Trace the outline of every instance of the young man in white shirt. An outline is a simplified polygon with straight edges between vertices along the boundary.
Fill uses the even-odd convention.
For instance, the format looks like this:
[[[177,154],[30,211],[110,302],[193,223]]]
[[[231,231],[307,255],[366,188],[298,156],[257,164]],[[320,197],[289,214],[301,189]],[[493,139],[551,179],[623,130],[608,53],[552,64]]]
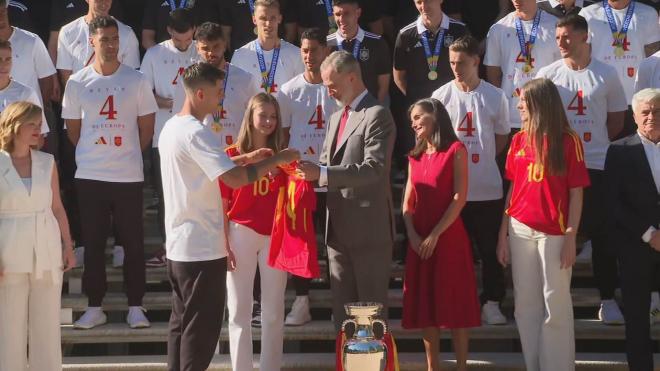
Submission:
[[[515,132],[521,128],[521,120],[517,108],[520,88],[528,81],[534,78],[539,69],[559,59],[560,55],[554,40],[555,34],[555,26],[557,18],[539,9],[535,0],[512,1],[515,10],[501,19],[490,28],[487,36],[484,63],[488,82],[504,91],[509,102],[509,108],[511,127]]]
[[[326,35],[318,27],[304,30],[301,36],[301,55],[305,68],[305,72],[297,76],[282,86],[280,98],[284,133],[289,147],[300,151],[302,159],[317,163],[322,149],[331,115],[341,109],[329,95],[328,90],[323,84],[320,68],[321,64],[328,54]],[[286,316],[285,325],[294,326],[303,325],[311,320],[309,301],[309,288],[311,280],[293,275],[293,281],[296,292],[296,297],[291,310]],[[317,206],[315,216],[317,231],[323,231],[325,223],[325,206],[326,194],[324,189],[317,189]]]
[[[282,85],[304,71],[304,67],[300,59],[299,48],[279,38],[278,30],[282,20],[279,0],[254,0],[254,7],[253,22],[257,30],[257,38],[238,49],[234,52],[231,63],[258,77],[257,88],[269,94],[277,94]]]
[[[166,213],[166,241],[168,273],[173,291],[173,306],[168,335],[168,366],[170,370],[204,370],[208,367],[218,342],[225,308],[226,272],[236,266],[225,236],[221,199],[218,180],[234,188],[249,184],[281,165],[297,160],[299,156],[297,151],[286,149],[277,154],[256,151],[245,155],[247,166],[235,166],[225,152],[218,137],[202,124],[202,120],[217,109],[217,102],[223,98],[224,72],[209,63],[198,63],[186,68],[183,78],[186,97],[182,109],[167,122],[159,138]]]
[[[657,89],[660,88],[660,50],[643,60],[640,64],[635,78],[634,91],[637,92],[646,88],[653,88]]]
[[[456,78],[435,91],[431,97],[440,101],[447,109],[457,136],[466,146],[468,153],[469,184],[467,202],[461,214],[471,238],[479,249],[482,265],[482,322],[491,325],[506,324],[507,320],[500,310],[499,304],[505,295],[506,283],[502,266],[497,262],[496,245],[502,212],[504,207],[502,181],[496,161],[496,156],[504,150],[510,130],[508,102],[502,90],[479,78],[479,42],[468,35],[453,42],[449,48],[449,63]]]
[[[155,127],[152,142],[152,148],[153,172],[156,189],[158,193],[158,216],[160,230],[163,238],[165,238],[164,223],[164,212],[162,186],[159,163],[160,159],[158,148],[158,137],[166,121],[172,117],[173,100],[177,90],[183,91],[181,79],[185,68],[199,60],[193,36],[195,31],[193,15],[189,9],[176,9],[170,13],[167,28],[170,38],[148,49],[145,55],[140,69],[153,89],[158,108],[155,118]],[[154,267],[165,266],[164,250],[146,261],[147,267]]]
[[[63,101],[62,117],[66,120],[69,138],[76,147],[76,166],[75,183],[79,201],[82,237],[85,248],[83,286],[88,299],[88,308],[81,318],[73,325],[77,328],[88,329],[107,322],[101,307],[107,284],[105,274],[105,256],[104,252],[112,218],[115,228],[115,239],[121,239],[125,251],[124,272],[129,308],[127,322],[131,328],[150,327],[149,322],[144,315],[141,306],[146,284],[145,279],[142,206],[143,202],[142,190],[143,182],[142,150],[147,148],[152,138],[157,105],[150,85],[143,75],[131,67],[121,64],[117,57],[120,39],[118,23],[110,16],[101,16],[93,19],[89,26],[90,41],[96,56],[92,65],[86,67],[71,76],[66,86]]]
[[[591,240],[594,277],[599,290],[601,301],[598,316],[604,324],[623,324],[623,316],[614,298],[614,292],[618,284],[618,272],[616,258],[608,237],[605,233],[604,218],[608,212],[607,206],[606,185],[603,172],[606,154],[611,140],[621,132],[627,107],[625,96],[615,68],[592,57],[590,46],[587,42],[589,31],[587,21],[579,15],[571,14],[559,20],[556,29],[556,42],[563,58],[543,68],[538,72],[537,77],[550,79],[558,88],[569,123],[574,131],[580,136],[584,147],[585,159],[592,185],[585,190],[580,232]]]

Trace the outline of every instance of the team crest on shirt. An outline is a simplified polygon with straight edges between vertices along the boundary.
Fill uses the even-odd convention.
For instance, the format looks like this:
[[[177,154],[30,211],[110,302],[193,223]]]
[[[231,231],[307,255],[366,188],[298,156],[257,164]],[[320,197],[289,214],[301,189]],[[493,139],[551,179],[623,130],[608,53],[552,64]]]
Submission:
[[[478,163],[480,159],[480,155],[478,154],[472,154],[472,162],[476,164],[477,163]]]
[[[120,136],[115,136],[114,138],[114,142],[115,146],[121,146],[122,144],[122,137]]]
[[[454,41],[454,37],[451,35],[445,35],[444,38],[444,46],[448,48]]]
[[[635,68],[633,67],[628,67],[627,69],[627,73],[628,77],[632,77],[631,78],[635,76]]]
[[[359,53],[359,59],[362,61],[367,61],[369,58],[370,54],[368,49],[364,48],[362,48]]]
[[[591,132],[586,132],[583,134],[583,138],[585,142],[590,142],[592,137]]]

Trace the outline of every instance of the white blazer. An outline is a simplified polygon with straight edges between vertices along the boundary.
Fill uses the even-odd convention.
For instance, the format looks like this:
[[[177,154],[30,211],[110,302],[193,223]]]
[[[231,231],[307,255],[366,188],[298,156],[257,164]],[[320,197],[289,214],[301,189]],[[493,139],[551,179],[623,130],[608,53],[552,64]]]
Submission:
[[[32,166],[32,182],[31,193],[27,190],[12,162],[10,156],[6,151],[0,150],[0,264],[5,272],[14,273],[33,273],[40,279],[45,271],[50,271],[53,277],[53,282],[61,282],[62,272],[62,249],[60,229],[52,210],[52,190],[51,185],[54,160],[53,156],[39,151],[31,150]]]

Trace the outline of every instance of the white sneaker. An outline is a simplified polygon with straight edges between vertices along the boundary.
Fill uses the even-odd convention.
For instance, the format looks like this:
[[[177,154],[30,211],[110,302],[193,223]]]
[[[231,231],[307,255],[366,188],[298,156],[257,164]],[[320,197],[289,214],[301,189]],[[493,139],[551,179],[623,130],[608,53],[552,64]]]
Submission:
[[[141,328],[147,328],[151,326],[149,321],[144,314],[147,310],[142,307],[138,306],[130,306],[126,320],[130,328],[134,329]]]
[[[577,256],[576,259],[577,262],[586,263],[591,262],[592,258],[592,245],[590,240],[586,242],[585,242],[581,250]]]
[[[292,305],[291,311],[287,315],[285,321],[285,325],[290,326],[298,326],[303,325],[311,321],[312,319],[310,312],[309,301],[309,296],[296,296],[296,298]]]
[[[74,328],[79,329],[90,329],[103,324],[107,323],[107,317],[100,307],[88,307],[84,314],[74,323]]]
[[[76,264],[75,268],[83,267],[84,263],[84,254],[85,248],[84,246],[80,246],[74,249],[74,253],[76,260]]]
[[[499,302],[491,301],[487,301],[482,307],[481,319],[485,324],[492,325],[502,325],[507,323],[507,319],[501,311],[499,306]]]
[[[615,300],[611,299],[601,301],[600,308],[598,312],[598,319],[602,321],[605,325],[623,325],[625,322],[623,315],[618,305]]]
[[[124,262],[124,248],[121,246],[114,246],[113,251],[113,253],[112,266],[116,268],[122,267]]]

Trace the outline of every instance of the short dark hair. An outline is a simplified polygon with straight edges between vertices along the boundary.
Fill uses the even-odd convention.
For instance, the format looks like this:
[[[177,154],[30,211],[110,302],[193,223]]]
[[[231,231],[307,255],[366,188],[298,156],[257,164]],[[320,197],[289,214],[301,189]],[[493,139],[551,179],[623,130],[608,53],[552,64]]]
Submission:
[[[3,41],[0,41],[0,49],[7,49],[11,51],[12,49],[11,42],[10,42],[7,40]],[[0,0],[1,3],[2,0]]]
[[[557,28],[570,26],[574,31],[588,32],[588,23],[585,18],[577,14],[569,14],[559,19],[556,25]]]
[[[178,33],[183,33],[187,32],[193,28],[195,24],[190,10],[186,8],[177,8],[169,13],[168,27]]]
[[[455,52],[463,52],[471,56],[480,56],[479,49],[479,42],[473,37],[469,35],[460,37],[456,40],[449,46],[449,50]]]
[[[434,125],[431,136],[426,140],[417,140],[415,146],[408,154],[412,157],[417,158],[427,149],[427,143],[429,143],[438,151],[442,151],[448,149],[451,144],[459,140],[453,128],[451,119],[444,105],[439,101],[434,98],[425,98],[417,101],[408,108],[408,120],[414,108],[419,106],[424,112],[432,115],[434,119]]]
[[[198,88],[205,84],[214,85],[219,80],[224,79],[225,73],[221,70],[206,62],[199,62],[194,64],[193,64],[186,68],[183,75],[183,84],[186,89],[193,90]]]
[[[225,41],[225,39],[220,25],[216,23],[212,22],[205,22],[197,27],[195,34],[195,39],[201,41],[207,42],[214,41],[219,39]]]
[[[310,28],[305,30],[304,30],[301,35],[301,41],[305,39],[309,40],[313,40],[317,41],[320,45],[327,46],[327,34],[326,34],[318,28]]]
[[[347,4],[353,4],[358,6],[359,8],[360,6],[360,2],[357,0],[332,0],[332,6],[339,6]]]
[[[118,30],[118,23],[113,17],[109,16],[96,16],[89,24],[89,35],[95,35],[99,29],[103,29],[112,27]]]

